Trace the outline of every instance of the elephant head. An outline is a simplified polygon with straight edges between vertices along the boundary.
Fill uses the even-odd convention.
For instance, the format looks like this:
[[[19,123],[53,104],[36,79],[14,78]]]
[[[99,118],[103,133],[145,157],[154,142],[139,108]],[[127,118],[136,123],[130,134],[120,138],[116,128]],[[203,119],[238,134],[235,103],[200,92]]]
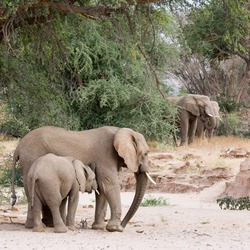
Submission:
[[[147,185],[148,169],[148,154],[149,148],[144,137],[139,133],[127,128],[121,128],[116,134],[114,140],[114,146],[120,157],[123,158],[125,164],[128,169],[135,173],[136,180],[137,182],[136,187],[136,191],[134,199],[132,204],[129,210],[120,225],[124,228],[128,222],[133,216],[137,210],[142,200],[146,190]]]
[[[135,173],[138,172],[148,172],[148,156],[149,148],[144,137],[141,134],[134,131],[128,128],[121,128],[116,134],[114,140],[114,146],[120,157],[122,157],[128,169]]]
[[[212,109],[213,116],[204,116],[206,115],[201,116],[201,119],[204,123],[204,127],[209,131],[214,129],[218,129],[220,121],[219,112],[219,106],[218,102],[214,101],[210,101]]]
[[[182,106],[183,108],[194,115],[198,117],[202,117],[200,118],[206,120],[205,125],[205,129],[210,129],[214,127],[216,122],[214,115],[212,106],[209,97],[204,95],[200,95],[188,94],[181,99],[179,100],[178,105]]]
[[[89,166],[84,165],[81,161],[77,160],[74,159],[72,162],[73,165],[75,170],[76,176],[77,181],[79,185],[79,191],[83,192],[81,193],[86,192],[91,193],[92,191],[93,190],[98,192],[97,189],[97,182],[95,176],[95,174]]]

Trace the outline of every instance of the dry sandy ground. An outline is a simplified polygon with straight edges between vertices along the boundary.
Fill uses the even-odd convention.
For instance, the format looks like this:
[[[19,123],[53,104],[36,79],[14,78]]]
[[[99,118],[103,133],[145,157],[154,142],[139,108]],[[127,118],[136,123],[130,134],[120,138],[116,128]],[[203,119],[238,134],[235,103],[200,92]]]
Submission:
[[[250,150],[250,140],[236,140],[232,138],[217,139],[207,142],[200,142],[188,147],[166,148],[152,152],[151,156],[158,154],[169,154],[173,157],[152,158],[153,163],[151,169],[158,186],[158,193],[149,187],[146,196],[165,197],[170,205],[162,207],[140,207],[135,215],[122,233],[112,233],[105,231],[95,231],[90,229],[94,214],[94,196],[86,194],[81,196],[77,214],[78,229],[74,232],[70,231],[64,234],[53,234],[53,228],[47,228],[45,233],[35,233],[23,227],[26,211],[26,205],[17,206],[18,211],[11,212],[6,205],[1,207],[0,216],[2,220],[0,227],[0,249],[72,249],[150,249],[198,249],[202,250],[209,249],[250,249],[250,212],[245,210],[221,210],[216,202],[216,200],[225,188],[225,183],[233,180],[235,175],[239,170],[240,163],[244,161],[244,157],[234,158],[220,158],[221,153],[236,148]],[[157,175],[165,176],[171,173],[169,169],[178,168],[186,155],[193,155],[199,166],[209,169],[223,168],[227,171],[229,178],[214,180],[210,186],[198,191],[186,191],[182,193],[167,192],[159,187],[163,183]],[[133,197],[133,192],[121,192],[123,216],[126,212]],[[194,173],[198,176],[201,171],[191,167],[194,162],[190,162],[188,171],[181,174],[187,181]],[[18,216],[10,222],[9,215]],[[87,226],[83,228],[81,221],[87,221]],[[7,152],[12,146],[5,144]],[[177,170],[176,179],[180,175]]]

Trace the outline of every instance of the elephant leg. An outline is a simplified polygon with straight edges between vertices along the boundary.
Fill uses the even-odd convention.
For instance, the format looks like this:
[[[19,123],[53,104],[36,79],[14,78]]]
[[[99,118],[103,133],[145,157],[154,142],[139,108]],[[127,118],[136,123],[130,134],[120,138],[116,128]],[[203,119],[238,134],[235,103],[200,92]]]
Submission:
[[[34,197],[34,205],[31,210],[33,212],[34,224],[33,228],[33,232],[44,232],[45,230],[45,226],[42,221],[41,218],[42,204],[38,196],[36,194]]]
[[[53,195],[53,199],[49,198],[45,199],[48,206],[51,212],[53,220],[54,228],[54,232],[57,233],[64,233],[68,230],[62,219],[60,211],[61,199],[58,198],[59,197],[61,198],[61,196],[59,192],[57,193],[59,194],[54,193]]]
[[[34,224],[33,212],[31,208],[31,204],[28,200],[28,208],[26,220],[25,224],[25,228],[33,228]],[[28,199],[29,201],[29,198]]]
[[[111,187],[108,187],[106,190],[106,196],[108,203],[110,207],[111,213],[111,217],[106,226],[106,230],[112,232],[116,231],[121,232],[123,231],[123,227],[121,225],[121,213],[122,215],[121,207],[120,188],[120,186],[118,182],[117,184]]]
[[[200,139],[205,139],[203,138],[204,136],[204,126],[202,121],[199,121],[198,125],[197,123],[196,136]]]
[[[97,194],[95,194],[96,199],[95,216],[95,220],[93,224],[92,225],[92,229],[97,230],[102,230],[104,229],[106,225],[105,220],[107,209],[107,201],[105,196],[102,190],[99,195]]]
[[[54,203],[51,208],[52,216],[53,216],[54,228],[54,232],[57,233],[64,233],[68,231],[66,230],[68,230],[61,217],[59,206],[59,204],[55,206]]]
[[[209,141],[211,139],[213,135],[214,129],[210,129],[212,130],[207,130],[208,136]]]
[[[43,195],[43,197],[45,201],[44,203],[47,204],[47,209],[51,211],[54,228],[54,232],[57,233],[64,233],[68,230],[62,219],[60,211],[60,207],[63,199],[61,195],[60,190],[54,190],[52,187],[54,186],[45,185],[47,183],[45,183],[42,189],[42,187],[39,188],[43,190],[46,190],[46,194]]]
[[[186,121],[182,122],[182,120],[180,125],[181,137],[181,141],[180,146],[183,146],[187,144],[188,133],[189,127],[189,123]]]
[[[195,136],[195,134],[197,126],[197,118],[191,121],[188,133],[188,144],[189,144],[193,143]]]
[[[60,206],[60,213],[64,223],[66,224],[66,205],[68,196],[67,198],[66,196],[65,200],[64,198]]]
[[[120,187],[119,182],[118,173],[116,168],[110,168],[109,171],[106,169],[98,174],[97,171],[98,181],[98,185],[101,192],[100,195],[96,195],[96,206],[95,221],[92,226],[93,229],[102,229],[105,225],[105,218],[107,207],[107,201],[111,211],[111,217],[106,226],[106,230],[111,231],[117,231],[122,232],[123,228],[121,225],[121,208]]]
[[[43,216],[42,220],[45,225],[49,227],[53,227],[54,226],[53,223],[53,219],[52,214],[48,206],[44,205],[42,207],[42,218]]]
[[[78,204],[79,198],[79,188],[75,187],[70,193],[68,199],[68,211],[66,221],[66,225],[70,231],[71,230],[74,231],[75,229],[75,216]]]
[[[27,215],[25,224],[25,228],[33,228],[34,225],[33,212],[31,208],[31,204],[28,191],[27,182],[26,178],[24,177],[26,176],[24,173],[23,177],[24,189],[27,197],[28,205]]]

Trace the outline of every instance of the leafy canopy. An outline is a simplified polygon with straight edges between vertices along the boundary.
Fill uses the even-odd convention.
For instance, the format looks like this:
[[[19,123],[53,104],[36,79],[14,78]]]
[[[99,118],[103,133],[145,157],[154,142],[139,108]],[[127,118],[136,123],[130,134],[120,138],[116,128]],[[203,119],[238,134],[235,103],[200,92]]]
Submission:
[[[250,2],[247,0],[238,0],[240,1],[230,0],[221,1],[219,0],[210,0],[200,8],[195,9],[190,13],[188,25],[185,28],[185,37],[187,38],[188,44],[192,51],[203,55],[212,59],[216,58],[225,59],[230,55],[235,54],[242,56],[246,56],[249,51],[248,44],[249,46],[250,24],[250,17],[249,13],[250,9]]]
[[[126,17],[113,12],[112,18],[101,18],[97,20],[91,20],[78,15],[53,12],[45,16],[48,21],[32,25],[27,24],[12,31],[8,36],[8,41],[1,44],[0,68],[1,78],[1,92],[8,116],[0,124],[1,130],[21,137],[30,130],[43,125],[54,125],[79,130],[108,125],[130,127],[143,133],[149,139],[166,140],[174,128],[170,121],[175,114],[175,110],[170,107],[159,91],[162,87],[159,83],[161,79],[155,84],[156,78],[162,70],[170,64],[164,51],[172,51],[170,60],[176,60],[179,53],[173,53],[173,48],[171,44],[163,42],[162,34],[166,33],[175,25],[164,9],[158,8],[150,8],[140,5],[136,10],[131,6]],[[151,25],[145,26],[146,21],[152,19]],[[52,14],[54,19],[49,19]]]

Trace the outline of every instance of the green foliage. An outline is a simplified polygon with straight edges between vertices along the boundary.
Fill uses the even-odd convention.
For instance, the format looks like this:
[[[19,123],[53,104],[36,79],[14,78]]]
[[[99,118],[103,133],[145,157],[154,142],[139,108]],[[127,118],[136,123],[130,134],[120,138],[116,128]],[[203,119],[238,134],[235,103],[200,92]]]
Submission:
[[[134,44],[128,42],[124,45],[122,42],[118,43],[114,40],[116,34],[102,32],[104,27],[89,22],[79,27],[78,34],[82,33],[80,37],[71,38],[75,41],[65,45],[70,54],[68,63],[75,62],[70,68],[73,70],[76,77],[81,79],[81,83],[77,82],[70,87],[70,97],[74,111],[80,119],[81,123],[81,127],[90,128],[106,125],[112,125],[122,127],[129,127],[139,131],[149,138],[162,140],[166,140],[174,126],[166,122],[166,118],[171,119],[176,113],[170,108],[153,83],[153,78],[149,75],[145,66],[145,62]],[[107,24],[106,28],[110,30],[111,27]],[[70,34],[67,31],[66,35]]]
[[[226,196],[226,197],[218,199],[217,198],[217,202],[221,209],[227,210],[225,209],[234,210],[243,210],[245,209],[250,210],[250,201],[249,197],[241,197],[236,199],[230,196]]]
[[[10,205],[11,201],[11,190],[8,188],[2,187],[0,184],[0,205]],[[16,203],[17,205],[22,204],[27,204],[27,198],[24,192],[24,190],[22,190],[22,193],[18,194],[17,197],[17,203]]]
[[[148,139],[167,140],[174,128],[170,121],[175,118],[175,110],[170,107],[160,93],[151,69],[160,73],[178,58],[178,52],[175,53],[173,43],[165,43],[170,33],[176,34],[174,21],[169,16],[164,8],[152,8],[150,17],[147,6],[139,5],[137,12],[133,12],[133,7],[129,8],[131,21],[134,29],[132,33],[126,19],[119,15],[114,13],[115,25],[112,19],[103,19],[102,22],[88,20],[72,14],[64,15],[53,13],[53,19],[46,23],[22,27],[11,32],[8,43],[1,44],[0,57],[0,96],[6,106],[5,110],[7,114],[0,122],[0,132],[17,136],[22,136],[32,129],[46,125],[53,125],[78,130],[87,129],[107,125],[130,127],[144,134]],[[118,6],[122,1],[107,1],[109,6]],[[36,15],[36,12],[26,15]],[[152,25],[144,25],[148,22]]]
[[[6,105],[2,105],[2,107],[0,111],[1,115],[0,124],[0,132],[1,134],[5,134],[15,136],[17,137],[25,135],[29,130],[23,123],[22,120],[19,120],[14,117],[16,116],[11,115],[11,112],[8,112],[8,108]]]
[[[1,171],[0,178],[0,185],[6,186],[10,186],[11,185],[12,173],[12,169],[10,168],[5,167],[0,165],[0,173]],[[20,168],[18,166],[16,169],[16,185],[19,187],[23,187],[23,180]]]
[[[155,198],[149,195],[148,197],[144,198],[144,199],[141,204],[140,206],[144,207],[165,206],[169,206],[169,205],[168,201],[164,198],[163,197]]]
[[[3,205],[10,204],[10,197],[9,193],[4,192],[3,188],[0,186],[0,205]]]
[[[141,132],[148,138],[159,140],[159,141],[166,140],[168,136],[173,129],[173,127],[170,123],[166,122],[167,119],[172,120],[175,113],[168,104],[159,94],[159,93],[151,84],[147,91],[142,89],[145,87],[143,85],[137,87],[134,85],[125,85],[115,79],[110,79],[109,84],[106,80],[92,81],[87,87],[79,89],[78,91],[74,93],[75,102],[75,106],[77,106],[78,114],[85,127],[89,128],[94,127],[98,127],[107,124],[120,127],[129,127],[137,130]],[[109,88],[106,87],[108,83]]]
[[[250,19],[249,12],[250,4],[248,0],[237,1],[233,0],[227,0],[223,1],[217,0],[211,0],[200,8],[199,7],[191,11],[189,18],[189,24],[185,27],[184,32],[186,38],[189,46],[192,50],[192,51],[203,55],[206,57],[214,59],[214,58],[225,59],[230,55],[234,53],[241,53],[246,55],[248,47],[245,41],[249,37],[250,33],[249,24],[250,26]]]
[[[20,40],[18,38],[11,46],[16,48],[15,54],[9,53],[4,45],[1,46],[0,55],[0,70],[2,77],[0,81],[0,86],[2,90],[0,94],[3,101],[6,104],[5,111],[8,115],[0,120],[0,131],[15,136],[22,136],[30,130],[43,125],[55,125],[67,127],[74,127],[74,123],[77,123],[78,119],[74,117],[74,115],[70,113],[69,106],[67,102],[67,97],[63,91],[63,87],[59,81],[50,71],[50,58],[44,57],[41,61],[37,54],[37,48],[33,48],[31,41],[28,41],[27,34],[20,32]],[[24,45],[20,43],[21,38],[24,39]],[[43,49],[46,50],[46,46],[45,44]],[[48,50],[46,53],[50,54]]]
[[[223,122],[220,123],[219,131],[219,135],[228,135],[230,134],[239,135],[239,133],[238,128],[239,130],[240,117],[238,113],[232,112],[234,113],[225,114],[222,116]]]
[[[222,122],[220,122],[219,133],[221,135],[228,135],[230,134],[239,135],[238,129],[239,127],[240,120],[240,116],[238,113],[241,104],[236,102],[235,99],[229,96],[223,95],[221,95],[217,97],[218,104],[219,102],[220,109],[222,112]]]
[[[0,164],[0,185],[6,186],[10,186],[12,182],[12,167],[11,169],[12,163],[12,155],[4,155],[3,160],[3,164]],[[19,187],[23,187],[23,180],[20,167],[18,166],[17,165],[16,170],[15,185],[17,185]]]
[[[219,105],[221,110],[225,112],[231,113],[232,112],[239,110],[240,106],[240,104],[236,102],[236,100],[232,97],[225,95],[221,95],[217,97],[217,101]]]

